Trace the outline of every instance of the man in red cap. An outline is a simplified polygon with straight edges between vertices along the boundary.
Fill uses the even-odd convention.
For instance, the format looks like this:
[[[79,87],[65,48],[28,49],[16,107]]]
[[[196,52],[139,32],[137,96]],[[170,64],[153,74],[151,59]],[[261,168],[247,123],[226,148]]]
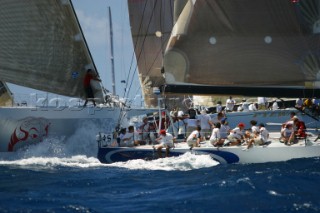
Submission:
[[[163,157],[162,156],[162,148],[166,148],[166,157],[170,156],[169,155],[169,150],[174,146],[173,141],[173,136],[165,131],[166,130],[160,130],[159,134],[161,135],[155,140],[158,142],[160,142],[160,144],[154,146],[155,150],[156,148],[158,153],[159,158]]]
[[[229,146],[230,145],[241,145],[241,140],[245,139],[244,138],[244,134],[243,131],[245,127],[244,123],[239,123],[237,127],[230,131],[230,135],[227,138],[230,142]]]

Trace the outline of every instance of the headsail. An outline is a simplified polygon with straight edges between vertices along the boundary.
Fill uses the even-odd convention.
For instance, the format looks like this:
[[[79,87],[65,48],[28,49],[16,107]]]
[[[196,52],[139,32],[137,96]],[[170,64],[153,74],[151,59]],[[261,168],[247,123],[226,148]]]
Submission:
[[[173,0],[160,1],[158,0],[128,0],[128,5],[130,22],[134,48],[139,68],[139,76],[142,87],[142,91],[146,105],[148,106],[153,105],[157,105],[156,97],[153,94],[153,87],[158,87],[164,84],[164,78],[162,72],[163,56],[168,40],[169,40],[173,24]]]
[[[186,3],[175,24],[163,61],[165,73],[166,83],[164,90],[168,92],[207,94],[211,93],[220,94],[233,94],[283,97],[312,96],[320,93],[320,0],[314,0],[222,0],[214,0],[210,1],[202,0],[190,1]]]
[[[30,0],[26,1],[16,0],[2,0],[0,3],[0,63],[0,80],[11,83],[40,90],[73,97],[84,97],[84,93],[82,83],[85,73],[88,68],[95,68],[94,64],[75,14],[70,0]],[[97,89],[102,90],[101,84]]]

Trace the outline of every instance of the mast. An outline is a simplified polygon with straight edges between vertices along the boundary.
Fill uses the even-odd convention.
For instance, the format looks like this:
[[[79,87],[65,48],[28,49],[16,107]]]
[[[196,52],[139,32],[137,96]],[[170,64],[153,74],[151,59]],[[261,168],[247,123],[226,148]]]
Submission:
[[[115,81],[114,62],[114,58],[113,47],[113,32],[112,23],[111,10],[110,6],[108,7],[109,11],[109,20],[110,36],[110,42],[111,48],[110,47],[111,60],[111,64],[112,80],[112,93],[115,97],[116,94]]]

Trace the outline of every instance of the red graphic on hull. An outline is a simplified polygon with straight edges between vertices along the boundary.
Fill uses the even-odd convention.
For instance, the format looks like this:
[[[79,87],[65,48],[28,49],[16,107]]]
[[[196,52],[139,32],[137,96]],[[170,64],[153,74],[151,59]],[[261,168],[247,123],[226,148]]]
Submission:
[[[10,143],[8,145],[8,151],[12,152],[17,144],[19,144],[19,147],[24,145],[33,144],[40,142],[48,135],[49,126],[50,124],[47,119],[42,118],[38,118],[30,117],[22,120],[19,120],[17,126],[12,134],[10,139]]]

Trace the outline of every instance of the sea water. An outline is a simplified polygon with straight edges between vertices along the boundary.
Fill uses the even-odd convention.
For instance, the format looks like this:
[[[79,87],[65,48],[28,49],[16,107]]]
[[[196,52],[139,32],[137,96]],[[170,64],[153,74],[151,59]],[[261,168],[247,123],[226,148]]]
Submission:
[[[96,159],[97,145],[91,132],[79,129],[74,136],[68,139],[60,138],[49,138],[39,144],[13,154],[9,159],[0,159],[0,212],[163,212],[268,212],[320,212],[319,194],[320,188],[320,158],[290,160],[286,162],[255,164],[236,164],[222,165],[205,155],[195,155],[188,153],[178,157],[158,159],[153,161],[135,160],[126,162],[109,164],[102,164]]]

